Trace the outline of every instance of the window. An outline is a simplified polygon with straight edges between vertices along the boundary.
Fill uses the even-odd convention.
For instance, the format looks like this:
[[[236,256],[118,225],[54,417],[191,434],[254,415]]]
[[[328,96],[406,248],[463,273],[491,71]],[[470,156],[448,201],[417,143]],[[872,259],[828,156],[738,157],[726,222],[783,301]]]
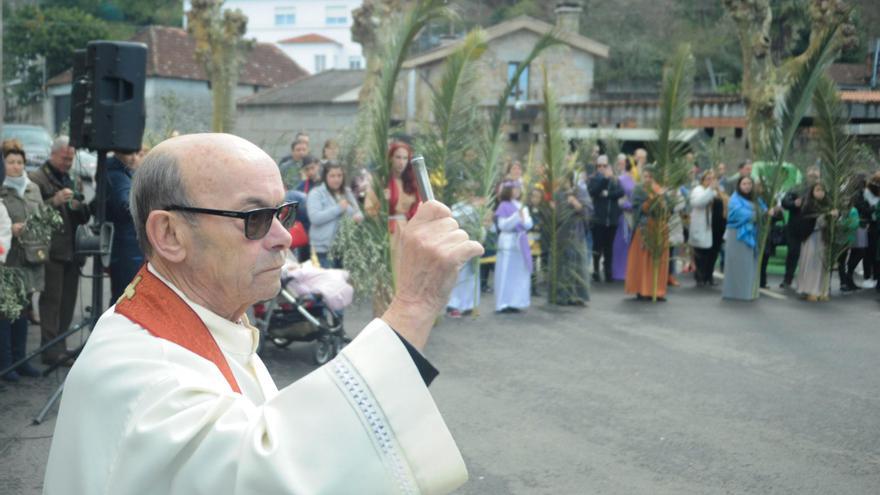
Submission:
[[[529,68],[527,65],[521,74],[516,84],[509,100],[509,102],[522,101],[528,99]],[[508,62],[508,80],[511,80],[514,76],[519,65],[519,62]]]
[[[275,10],[275,26],[291,26],[296,24],[296,11],[295,7],[276,7]]]
[[[345,26],[348,22],[348,12],[346,6],[326,6],[326,24],[329,26]]]
[[[361,57],[357,56],[351,56],[353,57],[349,57],[349,69],[361,69],[362,67],[362,62]]]
[[[317,54],[319,55],[315,55],[315,73],[321,72],[326,70],[326,56],[322,54]]]

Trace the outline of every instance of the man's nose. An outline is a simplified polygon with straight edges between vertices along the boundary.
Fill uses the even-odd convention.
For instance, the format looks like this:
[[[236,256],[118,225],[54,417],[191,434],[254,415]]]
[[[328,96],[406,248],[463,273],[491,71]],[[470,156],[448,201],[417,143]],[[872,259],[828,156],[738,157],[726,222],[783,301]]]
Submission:
[[[284,249],[289,248],[292,240],[290,232],[286,229],[278,218],[273,218],[272,224],[268,233],[267,232],[266,240],[270,243],[269,248],[272,249]]]

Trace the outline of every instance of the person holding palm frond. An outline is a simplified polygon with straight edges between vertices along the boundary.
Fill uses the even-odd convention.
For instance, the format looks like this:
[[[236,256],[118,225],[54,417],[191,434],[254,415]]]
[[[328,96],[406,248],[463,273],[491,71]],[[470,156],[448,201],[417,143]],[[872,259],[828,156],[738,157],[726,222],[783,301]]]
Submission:
[[[726,248],[722,299],[753,300],[757,297],[754,291],[755,279],[758,275],[757,243],[758,239],[758,223],[760,216],[768,211],[765,201],[757,197],[755,182],[749,175],[742,175],[736,182],[728,206],[727,228],[725,236]]]
[[[3,141],[3,155],[5,171],[5,178],[0,185],[0,199],[6,206],[10,220],[12,238],[10,248],[4,264],[8,267],[16,268],[25,286],[28,301],[33,293],[44,290],[44,265],[48,252],[48,238],[37,241],[38,234],[34,233],[34,225],[38,223],[43,203],[38,186],[30,180],[25,172],[26,154],[19,141]],[[0,315],[0,370],[5,368],[25,357],[26,353],[28,326],[26,310],[16,314]],[[4,381],[17,382],[21,376],[39,377],[41,373],[26,361],[2,377]]]
[[[654,178],[654,167],[647,165],[641,169],[641,183],[634,191],[632,200],[633,206],[635,227],[629,251],[625,284],[625,294],[635,294],[638,300],[652,299],[660,301],[665,301],[669,272],[668,268],[669,256],[668,226],[670,210],[666,191]]]
[[[568,175],[564,186],[554,194],[554,201],[551,206],[556,209],[558,249],[561,254],[560,263],[556,265],[558,285],[554,304],[584,307],[589,300],[589,264],[590,254],[584,241],[588,225],[590,225],[590,212],[588,206],[590,198],[589,191],[574,186],[573,176]]]
[[[812,302],[828,300],[827,279],[830,275],[830,269],[826,266],[825,259],[828,246],[828,227],[839,218],[839,211],[832,208],[826,197],[826,191],[823,184],[816,182],[807,192],[804,199],[801,218],[796,228],[802,242],[800,259],[798,264],[797,291],[805,299]]]

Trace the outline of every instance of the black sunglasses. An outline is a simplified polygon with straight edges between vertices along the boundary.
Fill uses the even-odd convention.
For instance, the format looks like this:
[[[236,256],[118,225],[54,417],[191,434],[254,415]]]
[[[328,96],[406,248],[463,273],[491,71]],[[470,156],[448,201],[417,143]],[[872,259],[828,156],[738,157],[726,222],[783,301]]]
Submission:
[[[260,208],[247,211],[238,211],[222,210],[172,205],[163,209],[167,211],[180,211],[244,219],[244,229],[245,237],[250,240],[260,240],[267,234],[271,227],[273,219],[277,218],[286,229],[290,229],[294,223],[299,202],[294,201],[285,203],[277,207]]]

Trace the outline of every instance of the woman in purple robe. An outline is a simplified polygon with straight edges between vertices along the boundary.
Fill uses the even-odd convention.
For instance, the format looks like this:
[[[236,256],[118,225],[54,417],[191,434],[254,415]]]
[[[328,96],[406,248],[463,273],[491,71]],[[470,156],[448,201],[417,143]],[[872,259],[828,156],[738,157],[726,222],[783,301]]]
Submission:
[[[632,165],[625,154],[618,154],[615,166],[619,176],[619,182],[624,191],[624,196],[620,199],[620,203],[622,211],[613,243],[612,270],[612,279],[618,281],[625,281],[629,246],[632,235],[632,204],[631,199],[635,186],[635,182],[630,172]]]

